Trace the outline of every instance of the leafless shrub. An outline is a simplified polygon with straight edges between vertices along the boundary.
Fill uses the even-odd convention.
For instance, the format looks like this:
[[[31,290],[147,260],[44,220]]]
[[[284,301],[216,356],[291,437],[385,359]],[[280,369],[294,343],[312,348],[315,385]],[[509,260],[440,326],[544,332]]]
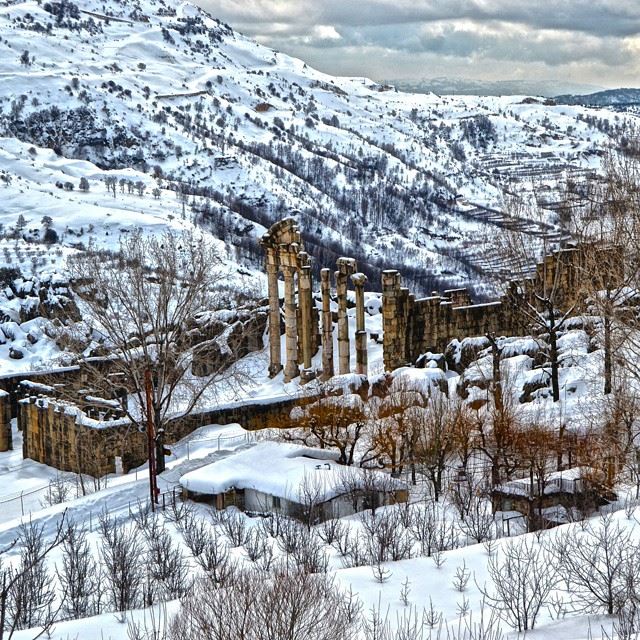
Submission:
[[[316,536],[312,530],[304,529],[300,538],[299,543],[294,549],[292,554],[296,567],[305,572],[310,573],[326,573],[328,565],[328,557],[322,541]]]
[[[549,562],[542,547],[526,537],[516,542],[510,542],[504,545],[501,553],[488,557],[488,572],[494,586],[491,592],[486,588],[481,588],[486,603],[494,609],[498,616],[520,632],[533,629],[541,608],[548,604],[550,594],[557,584],[558,578],[555,566]]]
[[[443,566],[446,561],[446,557],[444,555],[444,549],[436,548],[432,553],[431,557],[437,569],[439,569]]]
[[[327,575],[313,575],[290,569],[279,569],[268,579],[256,571],[238,571],[224,589],[217,589],[208,576],[197,580],[189,594],[183,599],[180,611],[171,623],[169,638],[175,640],[226,640],[271,638],[281,640],[355,640],[358,630],[360,606],[353,596],[341,593]]]
[[[305,533],[303,530],[305,528],[297,520],[290,518],[286,518],[281,521],[279,528],[280,530],[277,540],[278,546],[282,552],[289,555],[293,555],[302,541]]]
[[[230,541],[233,547],[239,547],[244,546],[248,535],[246,517],[240,511],[228,509],[220,513],[220,524],[223,530]]]
[[[145,610],[141,621],[128,620],[127,635],[128,640],[166,640],[169,627],[169,619],[167,613],[166,607],[161,603],[159,607],[151,607]]]
[[[419,544],[421,555],[429,557],[437,550],[442,551],[453,547],[455,537],[453,526],[447,523],[439,509],[437,503],[431,501],[424,503],[424,508],[420,509],[417,515],[411,524],[410,532],[414,540]]]
[[[114,610],[119,612],[134,608],[139,605],[141,598],[141,589],[144,579],[143,549],[134,529],[111,518],[107,514],[102,514],[100,520],[100,528],[103,538],[100,552],[105,572],[105,584],[108,598]]]
[[[387,582],[390,577],[391,577],[392,573],[391,571],[379,562],[372,566],[372,571],[374,579],[381,584]]]
[[[3,622],[3,627],[10,620],[10,637],[15,629],[25,629],[37,626],[49,627],[57,616],[57,609],[54,610],[55,592],[51,576],[47,567],[46,558],[50,544],[45,541],[44,526],[30,522],[20,526],[16,548],[20,549],[19,565],[8,570],[8,575],[3,575],[2,594],[7,599],[0,602],[1,609],[8,614]],[[8,582],[10,586],[8,593],[4,594]],[[59,542],[65,538],[61,531]],[[0,638],[4,629],[0,628]]]
[[[494,535],[495,524],[488,495],[488,483],[483,479],[476,479],[469,477],[467,481],[452,484],[450,491],[453,503],[459,513],[464,530],[470,538],[476,542],[480,543]]]
[[[343,566],[347,568],[352,567],[365,566],[373,563],[370,553],[369,546],[360,536],[351,536],[348,538],[349,542],[345,546],[345,553],[342,560]]]
[[[453,578],[453,588],[460,592],[465,592],[470,576],[470,571],[466,568],[466,563],[463,559],[463,565],[456,567],[456,572]]]
[[[150,520],[155,519],[157,514],[153,511],[149,502],[144,502],[138,501],[136,508],[129,509],[129,515],[133,521],[141,531],[147,530]]]
[[[169,499],[168,504],[164,513],[165,517],[167,521],[175,523],[178,528],[181,528],[182,524],[186,518],[193,514],[193,505],[189,502],[183,500],[174,494]]]
[[[410,582],[408,577],[406,577],[402,584],[400,594],[400,599],[405,607],[409,605],[409,597],[411,590]]]
[[[100,596],[99,587],[101,568],[95,561],[87,539],[86,530],[81,526],[69,521],[62,544],[62,556],[61,567],[57,572],[61,587],[64,595],[61,612],[64,617],[74,619],[87,617],[99,613],[100,605],[96,598]]]
[[[210,577],[211,582],[220,585],[224,584],[233,573],[235,569],[235,565],[230,561],[229,554],[229,548],[225,541],[222,540],[217,530],[214,530],[210,538],[202,552],[199,556],[195,557],[196,562]]]
[[[640,591],[637,587],[639,580],[636,576],[637,562],[637,550],[631,540],[631,531],[623,527],[609,514],[596,520],[588,520],[582,532],[572,527],[553,537],[550,547],[559,566],[562,577],[572,595],[572,600],[576,609],[588,612],[603,611],[610,615],[621,611],[629,600],[630,591]]]
[[[361,521],[366,532],[369,550],[369,554],[374,562],[383,562],[389,560],[402,560],[411,556],[412,542],[403,527],[397,510],[385,509],[387,510],[379,510],[375,513],[365,512],[361,513]]]
[[[398,513],[398,517],[399,521],[405,529],[411,529],[413,525],[416,518],[419,517],[415,503],[406,502],[400,504],[395,507]]]
[[[187,591],[189,584],[189,567],[180,548],[174,544],[168,531],[163,527],[157,531],[155,536],[149,540],[148,563],[150,577],[159,589],[159,598],[167,600],[182,597]]]
[[[328,545],[333,545],[343,534],[345,527],[344,523],[338,519],[329,519],[320,524],[315,530],[317,534],[324,543]]]
[[[284,521],[289,519],[278,511],[275,511],[260,519],[258,526],[263,530],[265,534],[273,538],[277,538],[281,533],[281,526]]]
[[[180,530],[184,541],[194,558],[199,557],[203,553],[206,546],[211,537],[211,530],[207,524],[201,519],[191,516],[184,519]]]
[[[250,530],[246,536],[244,547],[248,557],[251,561],[255,562],[261,559],[266,554],[268,549],[270,549],[270,545],[261,530],[260,531],[257,527]]]

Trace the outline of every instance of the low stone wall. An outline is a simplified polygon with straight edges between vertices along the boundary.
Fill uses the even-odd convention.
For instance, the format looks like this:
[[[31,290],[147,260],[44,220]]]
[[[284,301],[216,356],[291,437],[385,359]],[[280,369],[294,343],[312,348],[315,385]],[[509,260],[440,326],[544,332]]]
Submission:
[[[115,472],[115,458],[120,456],[125,472],[147,461],[147,433],[140,432],[126,420],[98,421],[89,419],[73,405],[48,398],[30,397],[18,402],[18,425],[23,433],[23,456],[65,471],[80,472],[95,476]],[[287,425],[291,409],[303,403],[312,401],[313,397],[291,398],[261,403],[235,403],[220,408],[177,417],[166,424],[165,441],[169,446],[200,427],[210,424],[225,424],[238,423],[248,430],[283,427]]]

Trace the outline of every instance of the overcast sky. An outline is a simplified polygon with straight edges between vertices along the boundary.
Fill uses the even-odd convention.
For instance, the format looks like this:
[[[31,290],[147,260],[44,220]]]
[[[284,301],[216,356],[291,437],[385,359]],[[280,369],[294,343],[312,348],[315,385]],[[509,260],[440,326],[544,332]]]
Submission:
[[[377,79],[417,79],[448,76],[493,80],[535,80],[570,81],[609,87],[622,86],[640,86],[640,0],[195,0],[203,7],[238,30],[269,46],[303,59],[314,67],[335,75],[364,75]]]

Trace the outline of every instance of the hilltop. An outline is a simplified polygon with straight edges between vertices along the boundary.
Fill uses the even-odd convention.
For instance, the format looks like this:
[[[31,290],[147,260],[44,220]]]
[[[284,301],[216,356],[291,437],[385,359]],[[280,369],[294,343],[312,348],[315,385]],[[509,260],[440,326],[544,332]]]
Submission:
[[[258,267],[262,256],[256,240],[272,222],[297,209],[307,246],[320,268],[342,254],[356,257],[375,288],[382,268],[399,267],[416,290],[426,292],[441,285],[472,285],[480,296],[493,237],[502,228],[516,225],[536,237],[559,234],[556,208],[562,181],[597,171],[603,147],[618,143],[633,115],[615,118],[611,112],[576,106],[557,106],[529,96],[489,97],[414,95],[362,78],[335,78],[314,70],[303,62],[257,44],[192,5],[149,0],[138,2],[11,2],[0,5],[0,175],[3,197],[0,213],[6,233],[14,233],[19,215],[25,216],[31,239],[44,238],[43,217],[48,215],[62,245],[85,245],[91,240],[112,243],[125,230],[137,225],[150,228],[196,224],[224,242],[233,261]],[[521,191],[529,209],[541,212],[515,221],[504,215],[505,194]],[[115,177],[121,186],[111,195],[102,184],[107,176]],[[89,191],[79,191],[81,178],[86,178]]]

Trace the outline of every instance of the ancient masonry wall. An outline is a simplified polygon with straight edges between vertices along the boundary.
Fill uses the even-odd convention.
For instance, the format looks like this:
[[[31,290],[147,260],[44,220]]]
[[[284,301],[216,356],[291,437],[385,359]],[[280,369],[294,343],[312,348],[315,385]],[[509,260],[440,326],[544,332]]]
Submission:
[[[598,256],[612,266],[611,278],[619,280],[621,259],[614,249],[583,245],[575,248],[561,250],[550,255],[537,265],[534,275],[528,279],[511,281],[508,292],[501,299],[491,303],[472,305],[465,289],[448,290],[439,295],[418,299],[401,285],[401,277],[398,271],[390,270],[383,272],[382,281],[383,296],[384,364],[387,371],[415,363],[418,357],[427,352],[442,353],[451,340],[494,333],[501,335],[520,335],[528,330],[515,302],[515,297],[525,297],[531,304],[536,305],[534,292],[552,292],[555,306],[565,311],[575,307],[578,312],[584,297],[583,283],[588,276],[588,267]]]
[[[91,421],[73,405],[49,398],[32,396],[18,401],[18,426],[23,432],[23,456],[65,471],[80,472],[95,476],[116,472],[115,457],[120,456],[125,472],[147,461],[147,433],[140,432],[125,419],[109,421]],[[300,399],[290,398],[284,400],[258,404],[235,404],[219,409],[194,413],[171,420],[166,427],[165,440],[168,446],[204,425],[240,423],[245,429],[255,430],[282,425],[288,418],[293,407],[300,405]],[[0,408],[4,398],[0,396]]]

